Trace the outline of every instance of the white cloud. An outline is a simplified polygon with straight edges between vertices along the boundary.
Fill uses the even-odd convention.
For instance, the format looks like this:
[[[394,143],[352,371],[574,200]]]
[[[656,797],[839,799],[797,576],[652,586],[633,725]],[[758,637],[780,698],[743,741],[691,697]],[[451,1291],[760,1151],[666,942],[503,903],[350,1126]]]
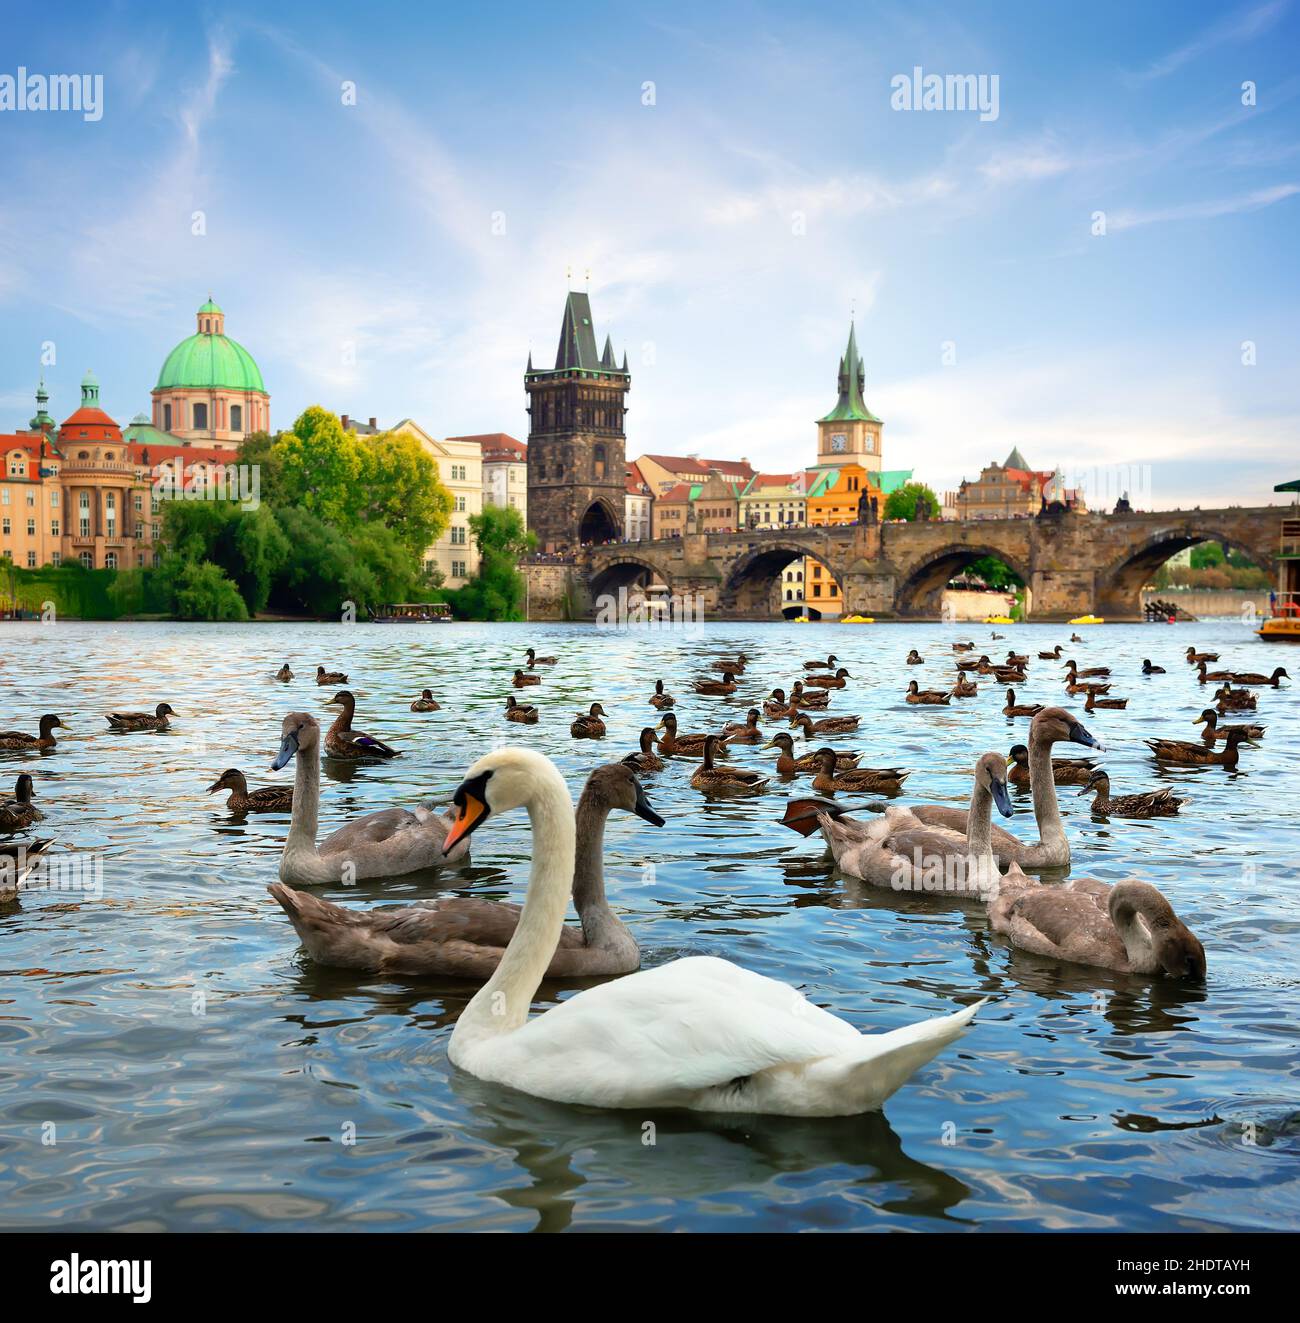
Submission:
[[[1300,184],[1285,184],[1257,190],[1233,197],[1209,200],[1161,208],[1114,211],[1108,214],[1107,227],[1109,231],[1120,231],[1150,224],[1211,218],[1256,211],[1294,196],[1300,192]]]

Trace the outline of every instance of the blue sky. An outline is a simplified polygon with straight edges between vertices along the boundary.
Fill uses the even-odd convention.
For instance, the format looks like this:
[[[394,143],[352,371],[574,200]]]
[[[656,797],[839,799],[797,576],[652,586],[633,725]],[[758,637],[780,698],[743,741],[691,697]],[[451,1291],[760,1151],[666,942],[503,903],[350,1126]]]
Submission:
[[[851,307],[855,309],[871,408],[885,420],[885,466],[912,468],[940,492],[1017,445],[1036,467],[1150,464],[1152,505],[1267,501],[1275,481],[1299,476],[1300,112],[1300,1],[1060,5],[1035,3],[746,4],[452,5],[134,5],[7,5],[4,72],[103,73],[104,117],[93,124],[72,113],[0,113],[0,431],[26,423],[43,342],[55,344],[51,412],[66,417],[87,366],[98,372],[105,407],[122,421],[147,406],[159,366],[210,289],[264,372],[278,427],[312,403],[389,423],[409,414],[436,436],[501,430],[526,437],[522,366],[553,356],[567,281],[590,289],[600,341],[608,330],[634,373],[627,452],[695,452],[783,470],[814,458],[816,417],[830,409]],[[918,66],[926,73],[998,75],[999,115],[891,110],[891,79]],[[1257,105],[1241,104],[1246,80],[1257,85]]]

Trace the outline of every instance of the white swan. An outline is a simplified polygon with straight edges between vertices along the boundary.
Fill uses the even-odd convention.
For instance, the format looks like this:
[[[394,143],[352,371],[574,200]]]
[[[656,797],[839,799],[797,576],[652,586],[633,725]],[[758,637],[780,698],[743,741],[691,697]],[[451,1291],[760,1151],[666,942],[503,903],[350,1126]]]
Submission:
[[[886,807],[882,816],[865,823],[821,813],[816,818],[838,868],[847,875],[880,886],[908,892],[984,898],[997,889],[1000,877],[991,844],[991,814],[994,803],[1005,817],[1014,812],[1007,789],[1007,764],[1000,754],[991,751],[980,758],[976,766],[966,832],[923,824],[905,807]]]
[[[457,863],[468,857],[468,847],[443,851],[454,818],[423,806],[384,809],[353,820],[316,845],[320,788],[320,730],[317,721],[307,713],[288,713],[282,724],[282,744],[271,769],[278,770],[296,757],[295,782],[291,821],[278,870],[282,882],[305,885],[364,878],[396,876]]]
[[[851,1115],[876,1108],[924,1064],[962,1034],[982,1002],[950,1014],[870,1037],[806,1000],[796,989],[710,956],[682,959],[589,989],[530,1019],[531,1001],[555,949],[565,915],[575,856],[575,815],[565,784],[551,762],[532,750],[505,747],[475,762],[454,797],[459,813],[446,845],[454,849],[491,814],[526,806],[533,831],[533,858],[523,914],[498,969],[462,1012],[449,1042],[450,1061],[477,1077],[558,1102],[616,1108],[649,1107],[809,1116]]]
[[[1070,847],[1060,815],[1053,772],[1051,752],[1053,743],[1067,741],[1098,749],[1103,749],[1103,744],[1061,707],[1047,707],[1033,718],[1028,739],[1031,790],[1035,817],[1040,835],[1038,843],[1025,843],[1000,827],[992,827],[990,834],[992,848],[999,865],[1005,867],[1014,862],[1027,869],[1068,866],[1070,859]],[[967,811],[943,805],[923,804],[908,807],[908,811],[920,822],[932,827],[944,827],[964,834],[967,828]]]

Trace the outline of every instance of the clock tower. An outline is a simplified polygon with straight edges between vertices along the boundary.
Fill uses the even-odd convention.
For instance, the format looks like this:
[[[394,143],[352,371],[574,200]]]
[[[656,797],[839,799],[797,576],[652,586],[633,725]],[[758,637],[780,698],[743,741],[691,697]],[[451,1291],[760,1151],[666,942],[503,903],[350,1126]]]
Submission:
[[[851,323],[846,352],[840,362],[838,381],[839,397],[834,409],[818,421],[818,456],[815,468],[827,468],[853,463],[872,473],[879,473],[882,467],[881,442],[882,422],[869,411],[864,400],[865,371],[863,361],[858,352],[854,327]]]

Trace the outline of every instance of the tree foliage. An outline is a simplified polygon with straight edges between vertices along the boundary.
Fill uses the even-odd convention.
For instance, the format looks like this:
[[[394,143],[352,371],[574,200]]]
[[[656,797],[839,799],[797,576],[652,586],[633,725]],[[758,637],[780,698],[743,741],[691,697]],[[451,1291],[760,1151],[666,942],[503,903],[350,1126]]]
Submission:
[[[886,499],[882,518],[888,520],[901,519],[911,521],[916,520],[918,503],[922,498],[928,503],[929,518],[938,518],[941,510],[940,502],[934,492],[927,485],[917,482],[908,482],[891,493]]]
[[[526,588],[524,576],[518,567],[518,560],[536,546],[536,535],[526,530],[522,516],[516,508],[489,505],[479,514],[470,517],[470,526],[480,553],[480,563],[477,575],[462,588],[447,595],[457,616],[474,620],[514,621],[523,620]]]

